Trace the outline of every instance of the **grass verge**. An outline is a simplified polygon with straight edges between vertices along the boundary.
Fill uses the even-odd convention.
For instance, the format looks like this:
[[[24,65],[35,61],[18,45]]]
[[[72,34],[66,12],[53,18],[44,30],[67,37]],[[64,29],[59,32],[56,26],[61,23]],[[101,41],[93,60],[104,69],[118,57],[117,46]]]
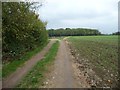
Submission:
[[[3,64],[2,69],[3,73],[2,71],[2,77],[5,78],[11,74],[12,72],[16,71],[17,68],[23,65],[23,63],[26,63],[24,62],[30,59],[30,58],[42,50],[48,43],[48,42],[42,46],[40,46],[37,48],[33,50],[28,52],[20,58],[18,60],[14,60],[11,62],[4,64]]]
[[[42,83],[45,78],[45,73],[47,73],[49,66],[50,65],[52,64],[54,60],[58,50],[59,45],[59,41],[55,42],[57,43],[54,43],[48,52],[45,56],[45,58],[44,58],[36,64],[33,68],[23,79],[17,86],[19,88],[39,88],[39,86],[43,84],[44,83]]]

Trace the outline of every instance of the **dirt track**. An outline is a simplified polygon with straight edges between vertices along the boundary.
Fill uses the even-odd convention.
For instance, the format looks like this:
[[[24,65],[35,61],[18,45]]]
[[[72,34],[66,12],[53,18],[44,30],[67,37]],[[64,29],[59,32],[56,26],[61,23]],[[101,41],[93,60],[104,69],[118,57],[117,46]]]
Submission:
[[[84,74],[80,71],[78,69],[70,52],[70,49],[68,47],[68,42],[65,40],[66,38],[63,40],[59,40],[60,42],[60,44],[58,52],[53,66],[53,70],[51,70],[48,74],[43,86],[40,86],[41,89],[41,87],[44,88],[83,88],[90,87],[86,80],[86,77],[85,79]],[[57,39],[51,39],[51,42],[39,53],[35,56],[34,56],[29,60],[21,67],[17,69],[17,70],[4,80],[3,81],[3,88],[12,88],[16,86],[20,81],[31,69],[38,61],[42,59],[47,52],[51,46],[56,40]]]
[[[47,88],[75,88],[82,87],[86,88],[84,87],[89,87],[89,84],[87,84],[86,80],[84,76],[85,75],[80,74],[82,75],[78,77],[79,72],[78,71],[76,65],[74,64],[72,56],[65,40],[65,39],[61,41],[60,42],[60,46],[57,54],[56,59],[54,63],[54,67],[53,67],[54,69],[48,76],[45,82],[43,83],[46,84],[42,87]]]
[[[20,81],[27,73],[28,72],[29,72],[34,65],[40,60],[41,60],[50,48],[52,45],[56,40],[51,40],[49,43],[41,52],[34,56],[29,60],[24,63],[24,65],[21,65],[23,66],[19,68],[13,73],[4,80],[3,79],[3,83],[2,87],[5,88],[12,88],[16,86]]]

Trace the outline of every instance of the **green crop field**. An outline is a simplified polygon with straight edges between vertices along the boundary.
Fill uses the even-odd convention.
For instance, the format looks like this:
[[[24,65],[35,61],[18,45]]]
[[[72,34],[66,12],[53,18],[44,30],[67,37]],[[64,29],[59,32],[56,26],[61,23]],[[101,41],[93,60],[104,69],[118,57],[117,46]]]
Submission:
[[[79,59],[77,60],[79,60],[83,59],[88,61],[90,64],[91,62],[90,66],[95,72],[97,75],[103,79],[104,83],[108,83],[106,82],[108,81],[112,83],[117,84],[116,81],[117,83],[118,67],[118,36],[76,36],[68,38],[68,40],[70,43],[70,45],[75,54]],[[114,86],[116,85],[112,85]]]

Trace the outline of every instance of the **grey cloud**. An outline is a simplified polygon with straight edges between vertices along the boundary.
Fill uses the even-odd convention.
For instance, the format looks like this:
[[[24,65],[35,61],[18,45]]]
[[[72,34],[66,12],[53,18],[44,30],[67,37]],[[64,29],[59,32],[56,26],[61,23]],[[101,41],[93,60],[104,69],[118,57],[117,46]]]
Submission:
[[[118,17],[117,1],[113,0],[90,0],[94,2],[91,3],[90,1],[87,3],[84,2],[89,0],[62,0],[57,2],[57,0],[47,0],[45,1],[49,3],[47,3],[41,8],[39,12],[40,14],[40,19],[41,17],[43,21],[44,20],[48,21],[48,25],[47,28],[59,28],[64,27],[62,28],[71,27],[84,27],[95,28],[99,29],[102,33],[110,33],[114,32],[118,30],[118,20],[117,16]]]

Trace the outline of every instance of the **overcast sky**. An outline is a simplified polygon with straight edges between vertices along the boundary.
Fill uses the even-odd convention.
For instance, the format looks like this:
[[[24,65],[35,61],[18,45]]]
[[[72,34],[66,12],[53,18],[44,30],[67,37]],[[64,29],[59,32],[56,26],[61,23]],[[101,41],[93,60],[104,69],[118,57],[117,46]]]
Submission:
[[[40,18],[44,21],[47,21],[48,23],[47,28],[85,28],[93,28],[98,29],[103,33],[110,33],[118,31],[118,1],[120,0],[45,0],[43,5],[38,12],[40,14]]]

